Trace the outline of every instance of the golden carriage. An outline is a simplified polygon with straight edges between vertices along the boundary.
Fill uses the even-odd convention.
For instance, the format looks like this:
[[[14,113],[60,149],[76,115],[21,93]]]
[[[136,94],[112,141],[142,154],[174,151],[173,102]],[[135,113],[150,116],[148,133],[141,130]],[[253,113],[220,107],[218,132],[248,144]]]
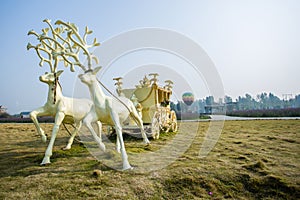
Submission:
[[[122,78],[114,78],[115,81],[118,81],[114,84],[117,86],[117,92],[119,96],[123,95],[128,98],[132,100],[139,114],[142,118],[144,125],[150,125],[151,129],[151,133],[154,139],[158,139],[160,132],[177,132],[177,120],[175,111],[171,110],[170,105],[170,98],[172,94],[172,86],[173,82],[170,80],[165,80],[165,86],[162,87],[158,86],[158,73],[153,73],[149,75],[150,79],[145,76],[139,83],[135,88],[126,89],[122,88]]]

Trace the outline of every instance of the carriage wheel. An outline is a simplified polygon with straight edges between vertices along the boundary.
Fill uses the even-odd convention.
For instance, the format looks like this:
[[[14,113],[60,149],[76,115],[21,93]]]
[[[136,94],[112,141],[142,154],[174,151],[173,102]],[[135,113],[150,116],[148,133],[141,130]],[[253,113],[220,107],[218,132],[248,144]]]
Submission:
[[[171,111],[170,117],[171,123],[171,130],[172,132],[176,132],[178,130],[177,119],[175,111]]]
[[[153,116],[152,121],[151,127],[152,137],[155,139],[159,139],[160,129],[160,117],[159,112],[156,111]]]

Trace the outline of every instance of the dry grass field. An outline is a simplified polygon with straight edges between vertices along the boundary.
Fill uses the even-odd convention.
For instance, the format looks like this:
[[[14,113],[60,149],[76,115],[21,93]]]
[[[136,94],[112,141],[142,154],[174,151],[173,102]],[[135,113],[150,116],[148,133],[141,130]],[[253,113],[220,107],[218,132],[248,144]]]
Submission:
[[[94,159],[83,145],[75,142],[71,150],[67,151],[60,150],[67,144],[68,134],[62,127],[55,143],[51,164],[46,166],[40,166],[46,147],[38,136],[33,124],[0,124],[0,199],[299,199],[300,195],[300,120],[252,120],[250,121],[226,121],[221,135],[214,149],[204,159],[198,156],[209,122],[201,122],[197,134],[188,150],[171,164],[162,169],[144,173],[137,173],[133,171],[116,171],[106,166],[101,162]],[[149,152],[157,150],[174,137],[174,134],[168,134],[155,141],[151,140],[151,146],[145,146],[141,144],[141,140],[125,137],[125,142],[128,154],[135,152]],[[51,133],[52,124],[41,124],[48,134]],[[188,129],[179,134],[184,134]]]

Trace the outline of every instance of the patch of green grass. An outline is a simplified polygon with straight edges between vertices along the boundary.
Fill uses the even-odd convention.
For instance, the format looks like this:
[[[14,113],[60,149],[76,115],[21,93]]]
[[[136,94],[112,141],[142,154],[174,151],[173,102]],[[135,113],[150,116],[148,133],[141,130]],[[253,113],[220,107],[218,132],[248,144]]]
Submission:
[[[200,114],[199,119],[210,119],[212,118],[208,115],[201,115]]]

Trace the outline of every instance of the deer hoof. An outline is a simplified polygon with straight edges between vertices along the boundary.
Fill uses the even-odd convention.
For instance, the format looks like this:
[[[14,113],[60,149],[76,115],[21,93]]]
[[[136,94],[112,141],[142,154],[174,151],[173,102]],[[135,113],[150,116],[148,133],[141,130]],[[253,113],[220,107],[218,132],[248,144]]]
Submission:
[[[39,165],[44,166],[48,165],[52,162],[50,162],[50,158],[48,157],[44,157],[44,158],[41,164]]]
[[[131,166],[128,162],[128,164],[123,165],[123,170],[122,168],[123,171],[128,170],[133,170],[133,166],[132,168]]]
[[[72,148],[68,146],[65,147],[61,149],[65,151],[67,150],[70,150]]]
[[[151,144],[149,143],[151,142],[147,139],[148,140],[144,140],[143,143],[147,145]]]
[[[47,137],[48,136],[44,135],[42,137],[42,142],[46,143],[47,139]]]
[[[101,142],[99,145],[99,147],[104,153],[106,151],[106,147],[105,147],[104,143]]]

